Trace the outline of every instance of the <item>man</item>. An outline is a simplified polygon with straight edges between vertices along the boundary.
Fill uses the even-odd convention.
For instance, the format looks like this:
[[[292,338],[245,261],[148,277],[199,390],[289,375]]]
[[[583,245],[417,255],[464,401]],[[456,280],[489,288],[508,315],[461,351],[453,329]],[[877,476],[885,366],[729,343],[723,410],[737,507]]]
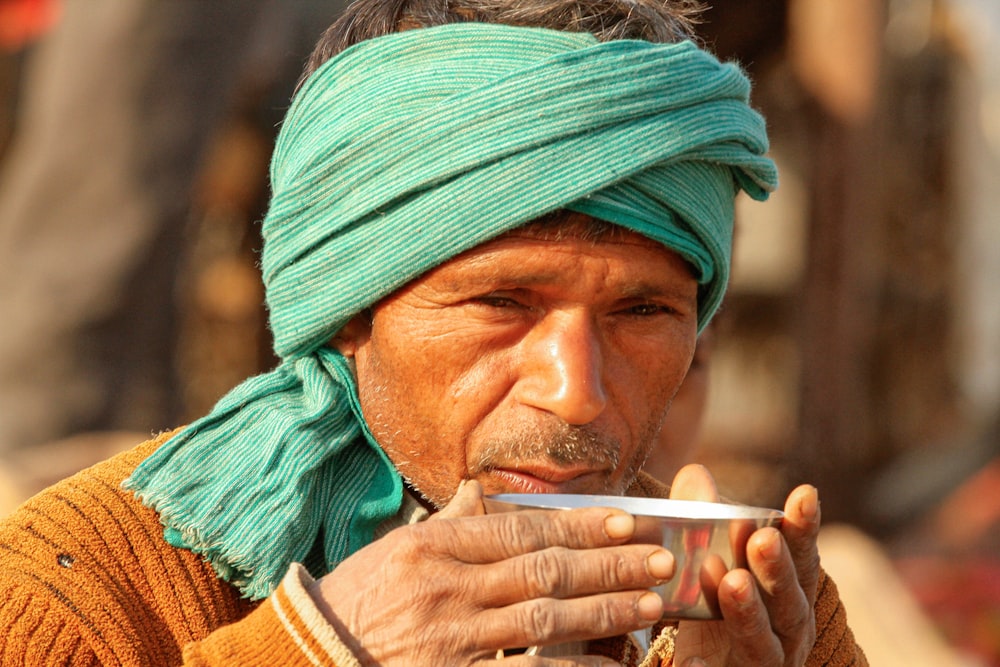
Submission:
[[[815,550],[819,502],[811,486],[792,491],[781,530],[759,530],[748,545],[749,568],[729,571],[717,586],[722,621],[670,625],[651,586],[673,575],[673,555],[656,545],[633,543],[634,518],[609,508],[485,515],[482,494],[513,491],[666,495],[666,488],[638,472],[692,356],[696,336],[719,304],[727,277],[733,200],[739,186],[762,198],[775,182],[761,118],[746,105],[749,88],[743,75],[688,42],[684,10],[652,3],[464,0],[390,3],[371,0],[353,6],[322,40],[278,139],[272,167],[273,196],[264,227],[263,271],[279,367],[236,388],[201,420],[63,482],[26,504],[1,530],[4,658],[62,664],[473,665],[501,660],[521,665],[678,664],[743,665],[864,664]],[[678,497],[712,498],[712,480],[702,469],[685,468],[670,492]],[[643,656],[629,634],[651,628],[652,654]]]

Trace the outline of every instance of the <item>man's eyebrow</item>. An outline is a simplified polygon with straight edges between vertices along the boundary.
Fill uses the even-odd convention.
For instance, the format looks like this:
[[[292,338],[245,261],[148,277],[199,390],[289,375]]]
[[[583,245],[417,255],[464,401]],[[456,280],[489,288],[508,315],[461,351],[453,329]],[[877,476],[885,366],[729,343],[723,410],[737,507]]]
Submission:
[[[457,290],[479,289],[483,288],[496,289],[505,286],[528,286],[555,282],[565,277],[564,271],[541,267],[530,267],[515,265],[505,262],[499,264],[495,263],[488,257],[469,258],[463,270],[455,274],[443,273],[444,286],[450,289]]]
[[[542,284],[550,284],[560,276],[555,272],[531,272],[525,273],[509,270],[497,270],[490,272],[467,274],[458,277],[452,277],[445,281],[444,286],[453,291],[512,289],[519,287],[529,287]]]
[[[624,298],[631,299],[645,299],[661,297],[678,298],[686,298],[690,296],[696,296],[696,289],[694,294],[689,290],[679,285],[671,284],[653,284],[646,282],[642,282],[634,284],[627,285],[621,290]]]
[[[566,280],[566,272],[545,269],[525,271],[504,267],[484,272],[467,274],[459,277],[452,277],[445,281],[444,286],[449,290],[459,292],[483,290],[488,291],[509,289],[528,288],[538,285],[544,285]],[[687,298],[696,295],[686,287],[669,281],[657,282],[639,280],[625,283],[616,287],[622,299]]]

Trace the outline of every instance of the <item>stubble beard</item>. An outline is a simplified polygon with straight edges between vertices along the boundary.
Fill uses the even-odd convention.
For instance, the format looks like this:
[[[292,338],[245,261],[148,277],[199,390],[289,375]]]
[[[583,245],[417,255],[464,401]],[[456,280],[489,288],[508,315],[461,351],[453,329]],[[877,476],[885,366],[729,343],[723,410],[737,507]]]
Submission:
[[[588,490],[589,493],[599,494],[622,495],[635,479],[645,460],[652,437],[643,438],[643,444],[627,463],[623,470],[617,469],[621,463],[621,444],[616,440],[598,433],[589,426],[574,426],[561,422],[549,428],[524,427],[498,435],[487,443],[474,462],[470,462],[468,477],[473,478],[500,469],[516,468],[519,462],[549,462],[557,466],[582,466],[606,472],[601,482]],[[414,473],[419,473],[421,479],[440,479],[437,474],[419,465],[419,454],[397,463],[397,468],[407,485],[426,502],[440,509],[451,498],[442,498],[424,487]],[[401,451],[392,443],[386,443],[391,451]]]
[[[621,493],[635,475],[642,461],[630,462],[620,478],[616,474],[621,463],[622,447],[620,441],[600,433],[590,425],[575,426],[553,419],[545,425],[522,425],[495,435],[483,447],[475,461],[470,461],[470,473],[473,477],[495,470],[517,468],[519,463],[530,462],[547,462],[559,467],[580,466],[605,472],[601,486],[592,490],[596,493]]]
[[[493,434],[480,450],[476,458],[467,462],[466,478],[473,478],[500,469],[516,468],[518,463],[550,463],[557,467],[580,466],[604,472],[603,479],[588,490],[588,493],[622,495],[635,479],[648,454],[659,428],[659,422],[649,424],[640,435],[640,443],[621,471],[623,446],[620,440],[599,432],[591,425],[572,426],[552,416],[545,424],[519,425]],[[383,395],[374,402],[381,407],[366,416],[373,433],[377,434],[379,444],[393,462],[398,472],[406,483],[425,503],[438,509],[446,505],[454,492],[453,488],[442,489],[442,482],[455,474],[446,464],[435,461],[433,456],[425,456],[425,449],[435,446],[431,443],[411,442],[408,434],[389,426],[392,422],[386,415]],[[384,387],[373,388],[373,393],[384,392]]]

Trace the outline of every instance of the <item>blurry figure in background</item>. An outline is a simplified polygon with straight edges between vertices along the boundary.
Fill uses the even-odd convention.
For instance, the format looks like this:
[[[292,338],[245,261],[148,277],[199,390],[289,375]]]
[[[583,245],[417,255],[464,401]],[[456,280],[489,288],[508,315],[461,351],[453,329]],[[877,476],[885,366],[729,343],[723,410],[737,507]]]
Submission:
[[[0,337],[0,459],[14,457],[41,444],[83,432],[136,431],[146,434],[176,422],[181,409],[174,363],[177,332],[176,278],[184,249],[193,187],[206,143],[246,80],[297,72],[316,37],[343,6],[335,0],[288,3],[269,0],[206,2],[199,0],[63,0],[53,29],[34,45],[23,71],[15,130],[0,173],[0,311],[5,315]],[[293,73],[284,84],[291,90]],[[40,12],[42,3],[28,3]]]
[[[986,461],[969,473],[942,498],[890,541],[889,548],[894,557],[894,564],[922,606],[946,636],[964,655],[967,665],[1000,666],[1000,454],[1000,415],[984,431],[974,449],[989,457]]]
[[[45,32],[56,22],[61,6],[60,0],[0,0],[0,50],[8,53],[20,51]]]
[[[691,461],[704,423],[703,418],[708,398],[711,354],[715,345],[716,327],[714,321],[700,334],[690,367],[680,388],[676,394],[662,426],[659,437],[643,467],[644,471],[667,484],[672,480],[680,468]]]
[[[837,581],[842,601],[849,613],[859,642],[863,642],[870,663],[882,667],[986,667],[991,664],[973,659],[971,655],[963,655],[943,632],[936,619],[920,601],[920,591],[914,588],[914,581],[901,572],[899,564],[879,541],[852,526],[844,524],[830,524],[821,529],[818,544],[823,564]],[[927,585],[947,583],[950,578],[939,572],[928,578]],[[977,593],[973,588],[964,588],[955,596],[972,597]]]

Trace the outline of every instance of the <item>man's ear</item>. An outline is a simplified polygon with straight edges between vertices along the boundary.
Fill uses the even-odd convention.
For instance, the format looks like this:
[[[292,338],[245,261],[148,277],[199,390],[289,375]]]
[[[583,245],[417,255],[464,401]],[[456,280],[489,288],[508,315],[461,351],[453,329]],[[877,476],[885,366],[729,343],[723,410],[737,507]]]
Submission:
[[[350,359],[354,357],[359,347],[366,343],[370,338],[372,327],[372,312],[367,309],[356,315],[344,325],[338,333],[329,341],[328,345],[336,349],[345,357]]]

